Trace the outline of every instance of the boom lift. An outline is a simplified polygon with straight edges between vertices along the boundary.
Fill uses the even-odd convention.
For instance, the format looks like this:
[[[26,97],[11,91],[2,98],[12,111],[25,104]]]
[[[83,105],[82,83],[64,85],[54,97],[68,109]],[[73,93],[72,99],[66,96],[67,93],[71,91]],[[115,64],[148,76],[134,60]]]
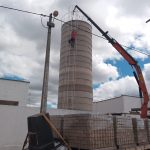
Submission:
[[[138,84],[139,88],[139,92],[140,98],[144,97],[144,100],[141,107],[141,115],[140,113],[141,118],[147,118],[148,105],[149,97],[146,86],[142,72],[140,67],[135,59],[120,45],[122,44],[120,44],[113,38],[108,35],[108,31],[104,32],[88,15],[80,8],[76,5],[73,11],[74,12],[76,8],[97,28],[101,33],[103,37],[104,36],[113,47],[118,51],[131,66],[133,70],[133,73]]]

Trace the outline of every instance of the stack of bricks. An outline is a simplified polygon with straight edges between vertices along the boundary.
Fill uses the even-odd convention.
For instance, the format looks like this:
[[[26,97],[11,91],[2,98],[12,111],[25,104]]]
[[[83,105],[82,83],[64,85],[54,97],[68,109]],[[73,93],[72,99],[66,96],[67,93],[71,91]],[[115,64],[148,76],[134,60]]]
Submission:
[[[79,114],[81,115],[70,115],[64,116],[64,126],[63,131],[64,135],[63,133],[64,138],[68,141],[72,148],[73,147],[79,148],[86,149],[90,148],[91,144],[90,146],[90,123],[89,116],[87,115],[83,115]]]
[[[119,148],[126,148],[130,147],[135,146],[134,134],[133,129],[132,119],[128,117],[116,117],[116,136],[117,140],[116,141]]]
[[[59,115],[52,115],[54,116],[50,116],[50,120],[58,131],[62,136],[63,134],[63,116]],[[53,133],[54,137],[58,138],[58,136],[53,130]]]
[[[66,141],[68,141],[71,147],[82,149],[89,149],[94,150],[92,149],[107,148],[111,148],[115,147],[114,141],[114,137],[113,120],[111,116],[107,116],[96,114],[76,114],[72,115],[66,115],[62,117],[56,116],[51,117],[51,120],[58,130],[62,135]]]
[[[146,120],[126,117],[116,117],[97,114],[69,114],[71,115],[55,116],[51,116],[50,118],[52,122],[64,138],[69,144],[72,148],[85,149],[89,150],[104,149],[110,149],[112,150],[117,148],[122,149],[131,148],[129,147],[134,147],[137,145],[144,145],[148,144],[148,139],[150,139],[149,134],[150,136],[150,120]],[[56,133],[54,136],[57,137]]]
[[[134,131],[135,141],[137,145],[143,145],[148,143],[148,141],[147,130],[143,119],[139,119],[133,118],[133,127]]]
[[[145,119],[145,125],[147,133],[148,141],[150,144],[150,120],[149,119]]]
[[[108,116],[96,114],[92,114],[94,115],[91,115],[89,119],[90,121],[90,136],[91,142],[90,140],[91,149],[107,148],[111,148],[115,147],[114,139],[114,135],[113,120],[112,116]]]

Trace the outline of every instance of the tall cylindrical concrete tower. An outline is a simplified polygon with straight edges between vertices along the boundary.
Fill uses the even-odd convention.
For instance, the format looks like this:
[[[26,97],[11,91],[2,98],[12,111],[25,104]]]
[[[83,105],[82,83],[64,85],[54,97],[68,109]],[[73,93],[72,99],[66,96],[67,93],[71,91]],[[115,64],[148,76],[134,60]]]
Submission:
[[[60,63],[59,78],[59,82],[58,103],[58,108],[65,109],[81,110],[90,111],[92,110],[93,90],[92,89],[92,35],[91,33],[92,29],[91,25],[86,22],[79,20],[73,20],[63,24],[62,28],[61,39]],[[72,31],[76,33],[74,44],[73,46],[69,41],[71,39]]]

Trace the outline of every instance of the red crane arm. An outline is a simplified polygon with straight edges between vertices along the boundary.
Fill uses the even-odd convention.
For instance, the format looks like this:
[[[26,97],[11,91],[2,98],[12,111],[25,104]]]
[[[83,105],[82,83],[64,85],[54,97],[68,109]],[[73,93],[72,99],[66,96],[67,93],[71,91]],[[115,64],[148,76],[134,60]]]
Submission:
[[[106,32],[103,31],[89,16],[80,8],[76,5],[73,11],[74,12],[76,8],[93,24],[101,33],[108,41],[110,43],[111,43],[114,48],[123,56],[126,61],[130,64],[134,71],[133,72],[134,75],[139,87],[140,97],[142,98],[143,96],[144,100],[144,101],[141,107],[141,118],[146,118],[147,116],[148,104],[149,98],[146,86],[142,72],[140,67],[135,59],[128,53],[127,52],[116,40],[112,38],[108,35],[108,31]]]
[[[142,119],[143,118],[147,118],[148,107],[149,97],[145,82],[142,72],[139,66],[140,65],[135,65],[137,66],[134,66],[136,70],[137,74],[139,78],[139,87],[141,90],[143,95],[144,101],[142,104],[141,109],[141,115],[140,113]]]
[[[120,44],[116,41],[115,40],[112,44],[111,42],[112,45],[124,58],[132,67],[134,70],[135,68],[134,74],[138,84],[140,92],[141,92],[141,98],[143,95],[144,101],[141,107],[141,118],[145,118],[147,117],[148,105],[149,98],[146,86],[142,72],[140,66],[138,64],[131,55],[128,54]]]

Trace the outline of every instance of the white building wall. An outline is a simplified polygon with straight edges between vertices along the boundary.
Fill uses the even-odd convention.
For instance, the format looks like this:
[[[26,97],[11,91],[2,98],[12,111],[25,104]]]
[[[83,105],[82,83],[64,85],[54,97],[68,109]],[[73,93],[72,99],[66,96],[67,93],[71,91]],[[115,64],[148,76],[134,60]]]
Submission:
[[[36,114],[40,112],[40,109],[36,107],[15,106],[5,106],[0,105],[0,150],[21,150],[21,148],[23,145],[23,143],[27,134],[27,117]],[[87,112],[81,111],[68,110],[56,109],[49,109],[48,111],[50,115],[59,115],[70,114],[85,113]]]
[[[10,80],[0,79],[0,100],[18,101],[20,106],[25,106],[28,98],[28,96],[29,82],[19,81]]]
[[[18,145],[22,145],[25,139],[27,132],[27,116],[32,115],[36,113],[38,113],[38,109],[26,109],[25,107],[13,106],[0,106],[0,117],[1,121],[0,122],[0,148],[3,147]]]
[[[134,108],[141,108],[141,99],[138,97],[132,96],[122,95],[122,96],[106,100],[97,102],[93,102],[93,110],[94,112],[98,112],[102,114],[111,113],[130,113],[131,109]],[[150,108],[150,101],[148,107]]]
[[[124,113],[129,113],[130,112],[132,108],[141,108],[141,102],[140,98],[131,96],[122,96],[123,101],[124,105]]]
[[[93,112],[99,112],[100,114],[115,113],[123,113],[124,111],[124,105],[123,101],[124,102],[122,98],[122,97],[123,96],[107,100],[97,102],[93,102]]]

